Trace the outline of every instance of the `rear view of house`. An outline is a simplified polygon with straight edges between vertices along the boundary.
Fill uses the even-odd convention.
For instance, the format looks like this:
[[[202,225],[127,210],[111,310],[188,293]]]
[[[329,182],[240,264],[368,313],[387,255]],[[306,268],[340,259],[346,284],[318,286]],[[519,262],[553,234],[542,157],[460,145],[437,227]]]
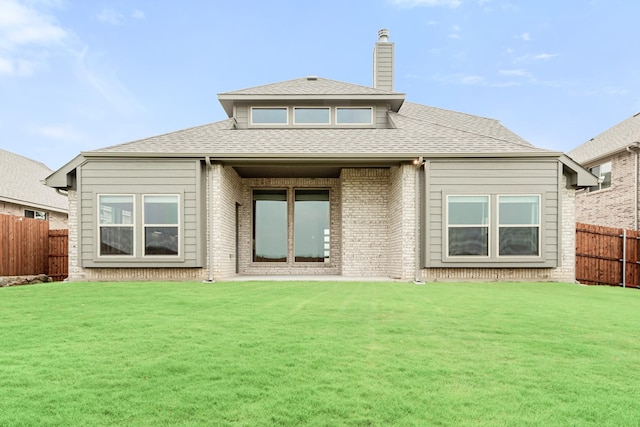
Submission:
[[[374,48],[374,87],[366,87],[312,76],[219,94],[218,98],[229,119],[218,122],[83,153],[46,179],[49,186],[68,190],[70,202],[70,280],[170,279],[179,280],[213,280],[252,275],[340,275],[346,277],[384,277],[407,280],[485,279],[500,280],[574,280],[575,188],[596,184],[594,177],[564,154],[535,147],[494,120],[408,102],[404,93],[394,91],[394,46],[383,29]]]

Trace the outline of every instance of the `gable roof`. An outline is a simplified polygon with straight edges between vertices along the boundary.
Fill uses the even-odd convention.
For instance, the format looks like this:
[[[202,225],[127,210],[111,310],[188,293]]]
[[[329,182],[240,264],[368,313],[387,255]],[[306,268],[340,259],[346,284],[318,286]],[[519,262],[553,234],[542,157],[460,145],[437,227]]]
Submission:
[[[238,101],[275,101],[299,99],[310,100],[332,100],[347,99],[386,101],[391,105],[393,111],[397,111],[400,107],[405,98],[405,94],[322,78],[311,76],[301,78],[217,94],[218,98],[229,117],[233,117],[233,104]]]
[[[584,164],[590,163],[610,156],[624,150],[629,146],[636,145],[640,142],[640,112],[639,112],[610,128],[593,138],[572,150],[568,152],[569,156],[579,163]]]
[[[0,200],[35,208],[65,213],[68,212],[68,198],[59,194],[52,188],[46,186],[41,182],[53,172],[43,164],[28,158],[0,149]]]

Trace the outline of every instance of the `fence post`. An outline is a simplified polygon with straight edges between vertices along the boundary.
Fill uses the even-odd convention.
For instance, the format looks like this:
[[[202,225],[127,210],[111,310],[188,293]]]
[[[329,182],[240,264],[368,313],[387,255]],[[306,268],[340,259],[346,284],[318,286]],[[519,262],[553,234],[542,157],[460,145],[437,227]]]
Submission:
[[[626,254],[627,250],[627,230],[623,229],[623,249],[622,270],[622,287],[625,288],[626,286],[626,262],[627,258]]]

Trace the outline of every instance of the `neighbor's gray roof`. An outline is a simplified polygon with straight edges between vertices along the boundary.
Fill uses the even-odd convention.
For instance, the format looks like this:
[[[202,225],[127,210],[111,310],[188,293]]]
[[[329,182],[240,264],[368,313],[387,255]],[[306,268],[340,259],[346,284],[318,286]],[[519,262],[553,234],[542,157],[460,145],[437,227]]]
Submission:
[[[0,200],[23,205],[39,209],[49,210],[66,213],[68,209],[68,201],[67,197],[60,195],[52,188],[45,186],[41,181],[53,172],[43,164],[25,157],[0,149]]]
[[[363,158],[385,155],[461,155],[494,154],[498,156],[509,154],[533,154],[556,153],[535,147],[504,127],[496,120],[405,102],[398,113],[389,113],[396,129],[341,129],[337,128],[305,129],[288,128],[274,129],[233,129],[232,119],[217,122],[92,151],[84,154],[116,153],[200,155],[208,154],[212,157],[229,157],[235,155],[251,157],[256,156],[274,157],[315,156],[337,157],[354,154]]]
[[[640,142],[640,113],[637,113],[630,117],[610,128],[583,144],[570,151],[568,155],[581,164],[587,164],[593,161],[605,158],[616,153],[637,142]]]

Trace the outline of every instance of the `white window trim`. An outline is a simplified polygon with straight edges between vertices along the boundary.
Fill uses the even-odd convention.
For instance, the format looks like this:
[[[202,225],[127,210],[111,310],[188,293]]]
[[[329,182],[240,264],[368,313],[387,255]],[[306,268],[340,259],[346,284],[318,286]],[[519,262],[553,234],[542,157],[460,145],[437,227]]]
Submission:
[[[293,124],[297,126],[329,126],[332,124],[332,120],[331,107],[321,106],[294,106],[293,109]],[[305,122],[298,123],[296,120],[296,110],[303,110],[306,109],[328,110],[328,121],[326,122],[311,123]]]
[[[602,186],[604,179],[604,175],[600,174],[603,172],[599,171],[600,175],[598,177],[597,189],[592,189],[592,187],[588,187],[588,193],[598,192],[604,190],[611,188],[613,183],[611,178],[608,186],[603,188]],[[593,174],[592,170],[595,168],[603,169],[602,168],[603,165],[609,164],[609,172],[612,178],[613,165],[611,160],[601,163],[588,167],[588,171]]]
[[[334,114],[334,122],[336,126],[370,126],[374,124],[374,108],[370,106],[336,106]],[[369,109],[371,112],[371,119],[369,123],[357,122],[354,123],[350,122],[339,122],[338,117],[338,110],[343,110],[352,109]]]
[[[492,198],[490,194],[451,194],[446,196],[445,219],[444,239],[446,251],[446,258],[457,260],[485,260],[491,258],[492,250],[492,241],[491,224],[492,214],[491,210],[492,206],[491,200]],[[487,229],[487,238],[488,240],[487,255],[450,255],[449,250],[449,201],[450,197],[487,197],[487,225],[477,224],[472,225],[468,224],[459,225],[453,224],[454,227],[466,228],[479,227],[485,226]]]
[[[260,127],[265,126],[269,127],[274,126],[276,127],[289,126],[290,120],[289,115],[290,115],[288,106],[251,106],[249,113],[250,114],[249,121],[251,126]],[[254,123],[253,118],[253,111],[262,109],[272,109],[285,110],[286,122],[284,123]]]
[[[497,206],[496,219],[495,240],[497,244],[495,249],[496,253],[496,257],[502,259],[541,258],[542,250],[542,198],[540,194],[497,194]],[[503,227],[508,228],[533,227],[538,226],[538,255],[500,255],[499,238],[500,229]],[[538,224],[510,224],[502,226],[500,222],[500,198],[503,197],[537,197],[538,201]]]
[[[97,195],[97,221],[96,219],[97,226],[96,245],[97,257],[101,259],[113,259],[122,258],[131,259],[136,257],[137,244],[136,243],[136,199],[135,194],[127,194],[101,193]],[[131,227],[133,232],[132,251],[132,255],[105,255],[101,254],[101,227]],[[131,224],[102,224],[100,219],[101,217],[101,207],[100,198],[103,196],[111,196],[132,197],[132,220]]]
[[[181,241],[182,237],[181,214],[181,198],[180,194],[160,194],[146,193],[142,195],[142,214],[141,218],[142,230],[141,236],[142,258],[148,259],[152,258],[155,259],[165,259],[180,258],[182,254],[181,252],[182,246]],[[161,255],[157,254],[151,255],[146,254],[146,227],[176,227],[178,230],[178,250],[176,255]],[[176,224],[146,224],[145,219],[145,197],[155,197],[160,196],[177,197],[177,212],[178,216]]]

